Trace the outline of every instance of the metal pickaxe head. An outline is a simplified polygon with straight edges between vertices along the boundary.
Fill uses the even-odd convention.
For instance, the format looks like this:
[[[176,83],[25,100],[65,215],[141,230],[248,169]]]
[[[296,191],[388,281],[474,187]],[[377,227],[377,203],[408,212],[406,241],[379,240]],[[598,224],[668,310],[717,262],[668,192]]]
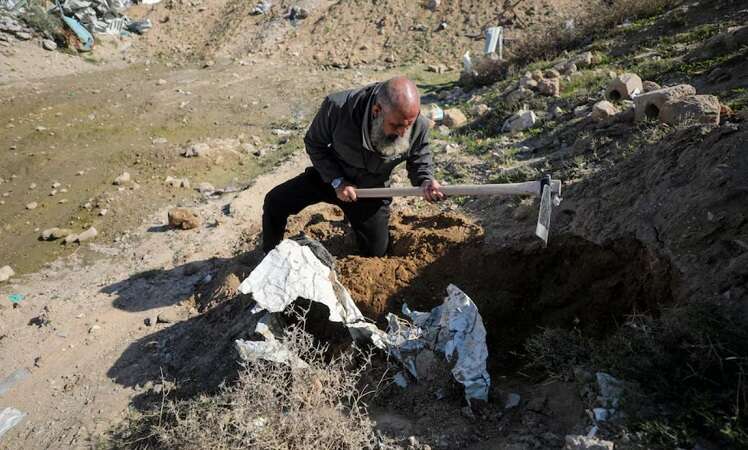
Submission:
[[[552,206],[559,206],[562,199],[560,195],[561,193],[561,180],[551,180],[550,175],[545,175],[540,182],[540,205],[537,224],[535,233],[543,242],[545,247],[547,245],[549,232]]]

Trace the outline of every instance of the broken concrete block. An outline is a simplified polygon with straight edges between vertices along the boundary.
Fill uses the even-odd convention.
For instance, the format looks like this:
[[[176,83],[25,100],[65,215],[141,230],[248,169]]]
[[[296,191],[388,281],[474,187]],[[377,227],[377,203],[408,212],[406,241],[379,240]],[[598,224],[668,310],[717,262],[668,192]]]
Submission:
[[[565,445],[564,450],[614,450],[614,443],[609,441],[598,439],[594,437],[590,437],[579,435],[567,435],[565,438]]]
[[[659,119],[661,110],[666,102],[689,96],[695,95],[696,91],[694,87],[686,84],[682,84],[653,91],[639,95],[634,98],[635,106],[636,121],[640,121],[646,119]]]
[[[598,122],[604,122],[610,120],[620,112],[618,108],[607,100],[603,100],[594,104],[592,109],[591,116],[592,119]]]
[[[556,97],[560,96],[560,78],[547,78],[541,80],[538,84],[538,92],[543,95]]]
[[[658,118],[663,122],[672,125],[695,123],[707,125],[718,125],[720,121],[721,107],[719,100],[716,96],[708,95],[696,95],[668,101],[663,105]]]
[[[530,110],[523,110],[514,114],[508,119],[504,123],[502,127],[502,132],[508,132],[513,133],[523,131],[532,127],[537,123],[537,118],[534,112]]]
[[[625,73],[616,77],[612,80],[609,83],[606,90],[606,96],[611,100],[615,101],[627,99],[631,99],[640,94],[643,90],[642,80],[638,75],[631,73]]]
[[[458,128],[462,126],[467,123],[467,119],[463,112],[458,109],[454,108],[452,109],[448,109],[444,111],[444,116],[443,123],[450,128]]]
[[[189,209],[183,208],[174,208],[168,211],[168,223],[170,227],[186,230],[193,229],[199,227],[201,223],[199,216]]]

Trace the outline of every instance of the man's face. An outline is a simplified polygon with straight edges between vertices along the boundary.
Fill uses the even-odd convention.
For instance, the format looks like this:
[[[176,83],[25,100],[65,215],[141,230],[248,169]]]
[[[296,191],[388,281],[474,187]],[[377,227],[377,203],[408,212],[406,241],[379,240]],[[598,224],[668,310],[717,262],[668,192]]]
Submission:
[[[408,151],[410,146],[410,138],[413,124],[417,118],[419,113],[418,109],[405,113],[381,107],[379,104],[375,104],[372,112],[374,117],[372,121],[370,134],[372,143],[377,152],[385,156],[392,156],[404,153]]]

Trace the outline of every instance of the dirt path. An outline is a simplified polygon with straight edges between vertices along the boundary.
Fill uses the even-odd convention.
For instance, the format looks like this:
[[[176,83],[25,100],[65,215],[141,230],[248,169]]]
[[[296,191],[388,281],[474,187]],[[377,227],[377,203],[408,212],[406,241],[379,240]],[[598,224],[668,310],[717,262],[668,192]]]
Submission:
[[[120,378],[110,374],[137,371],[140,361],[137,356],[113,368],[114,364],[130,344],[168,325],[145,326],[144,321],[162,314],[185,319],[190,313],[189,308],[175,303],[192,293],[195,283],[207,275],[206,269],[188,275],[174,270],[174,266],[232,256],[233,245],[247,229],[258,228],[262,199],[267,190],[279,181],[297,174],[306,165],[306,158],[298,153],[273,173],[259,177],[253,186],[232,198],[221,198],[197,209],[207,225],[192,231],[152,231],[165,222],[166,210],[153,214],[150,222],[139,227],[130,234],[131,239],[111,246],[100,246],[95,250],[103,256],[94,265],[86,266],[74,255],[38,273],[23,277],[0,291],[3,297],[11,293],[21,293],[26,297],[17,308],[3,307],[0,311],[0,358],[4,363],[4,373],[25,367],[31,375],[14,386],[1,398],[3,407],[11,406],[29,414],[24,422],[3,437],[2,448],[68,448],[87,447],[93,439],[126,413],[130,399],[140,390],[113,381]],[[228,201],[231,205],[232,215],[223,214]]]

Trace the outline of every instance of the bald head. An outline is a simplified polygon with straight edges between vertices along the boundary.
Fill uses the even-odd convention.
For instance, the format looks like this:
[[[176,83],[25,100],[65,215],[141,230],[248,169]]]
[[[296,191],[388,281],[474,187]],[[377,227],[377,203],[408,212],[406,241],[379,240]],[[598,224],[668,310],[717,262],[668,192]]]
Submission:
[[[390,139],[406,136],[410,131],[413,124],[417,119],[420,112],[420,96],[415,83],[405,77],[395,77],[383,83],[372,109],[372,115],[382,127],[382,134]]]
[[[378,95],[377,102],[388,112],[396,112],[408,117],[417,116],[420,110],[420,98],[417,87],[414,82],[403,76],[390,79],[383,84],[382,89]]]

